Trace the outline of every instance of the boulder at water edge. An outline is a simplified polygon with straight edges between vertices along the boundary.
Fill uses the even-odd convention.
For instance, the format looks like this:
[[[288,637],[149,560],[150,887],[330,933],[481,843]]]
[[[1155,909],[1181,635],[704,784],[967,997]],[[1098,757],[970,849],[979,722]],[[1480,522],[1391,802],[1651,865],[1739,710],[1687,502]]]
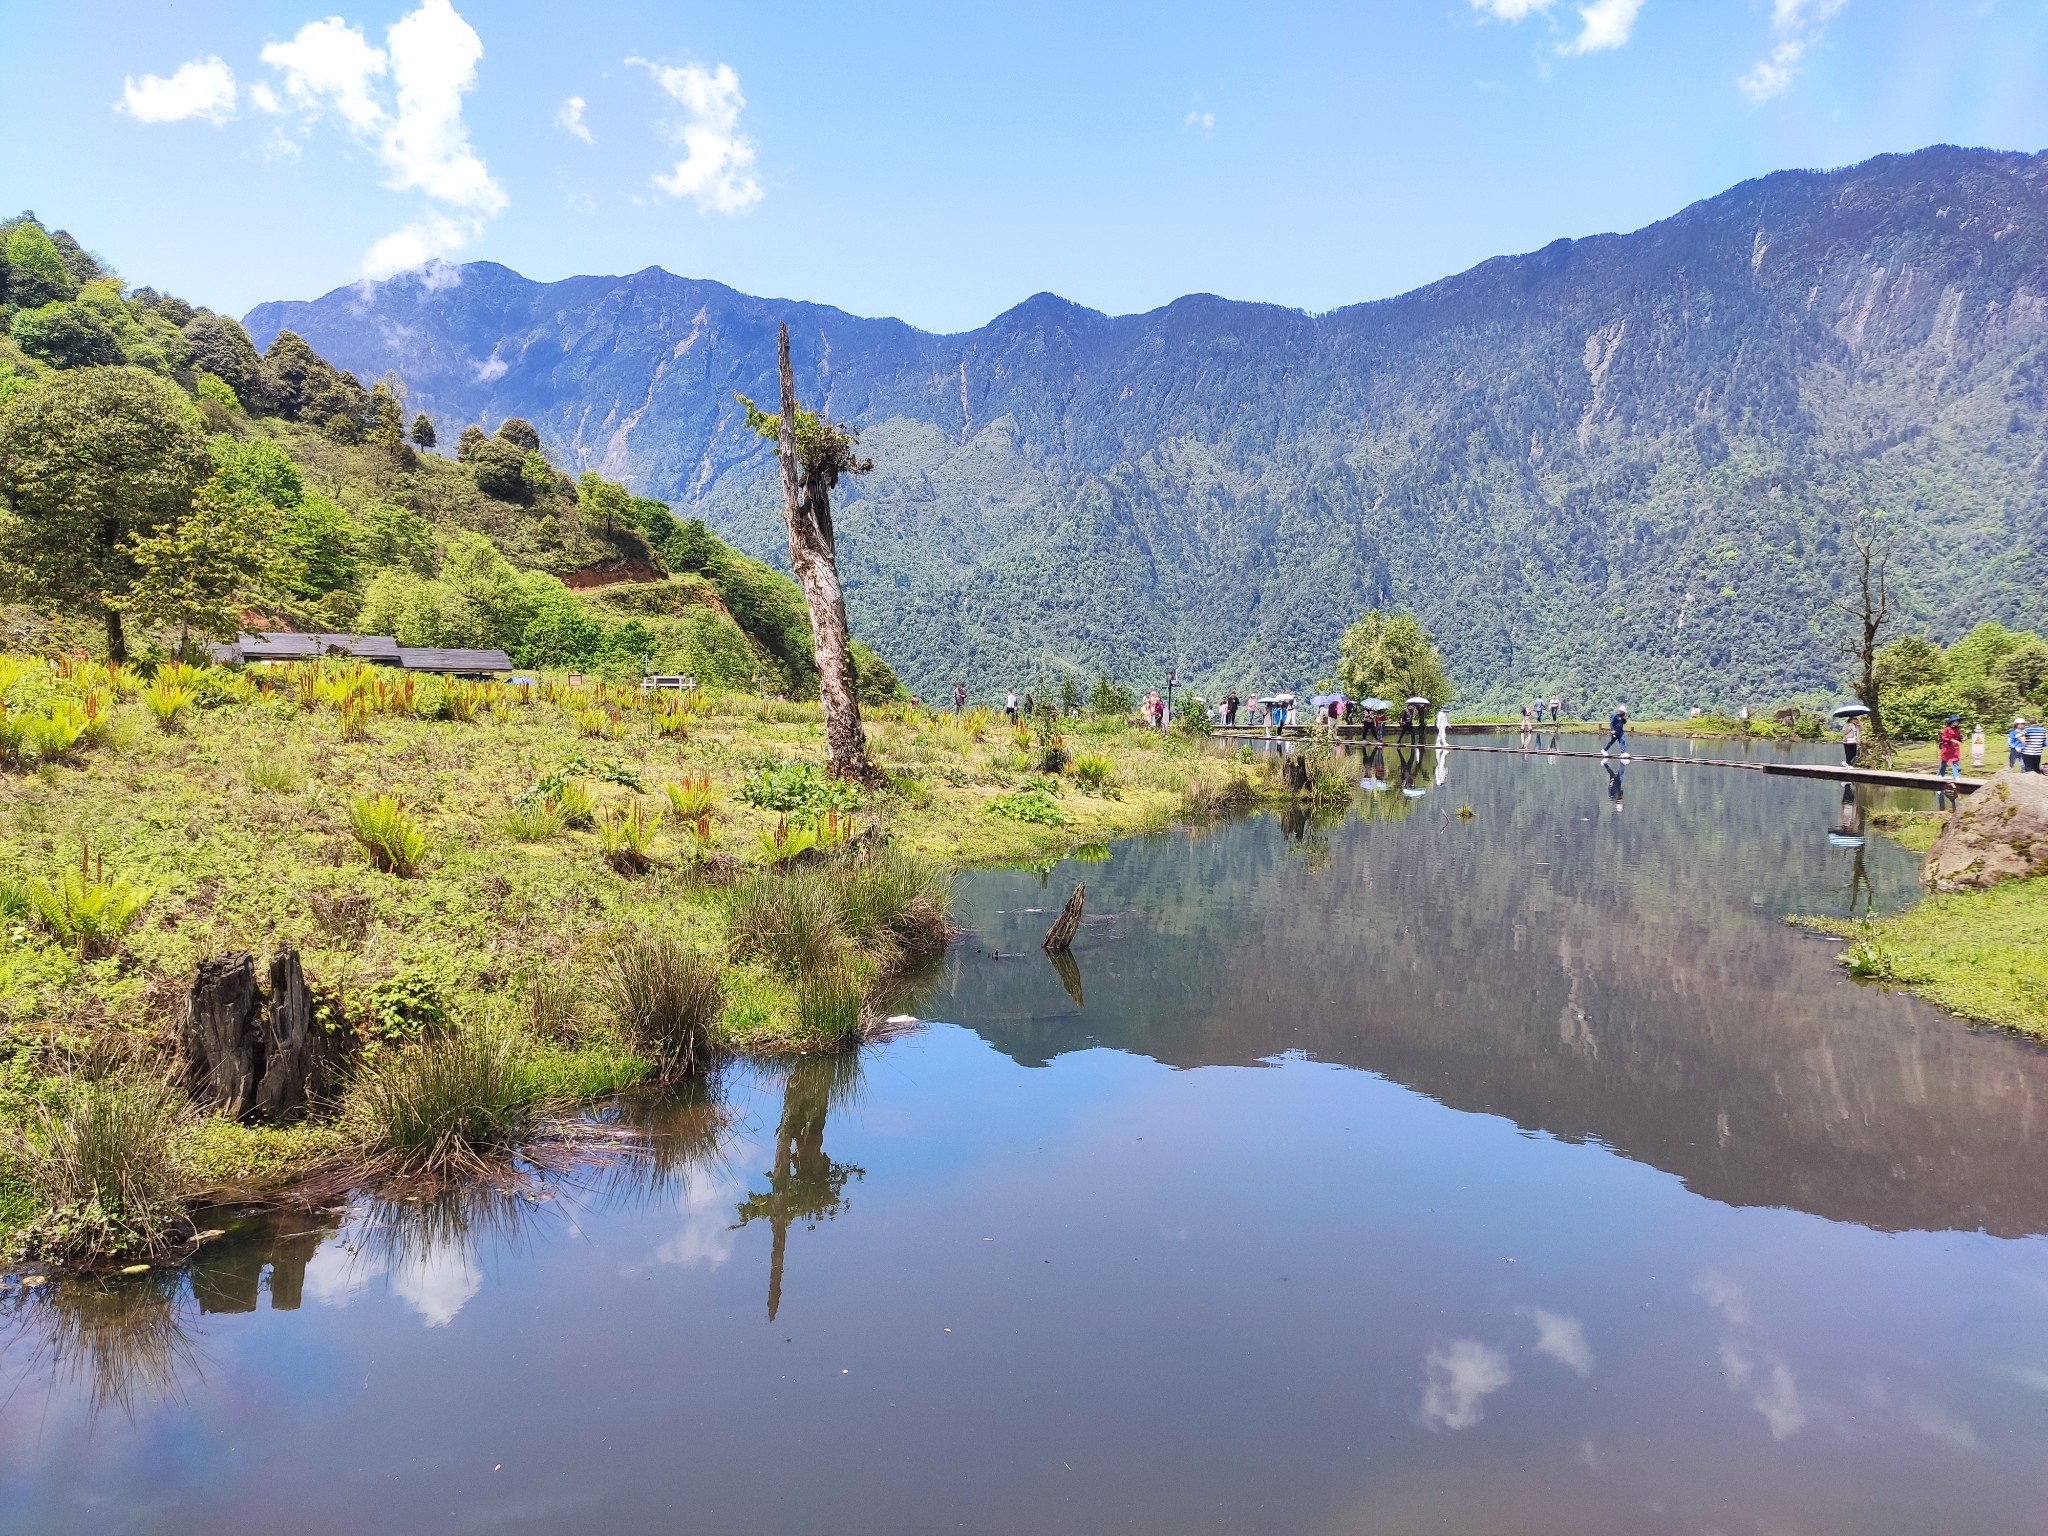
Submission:
[[[1943,892],[1985,888],[2007,879],[2048,873],[2048,775],[2001,770],[1952,812],[1926,857],[1922,875],[1930,889]]]

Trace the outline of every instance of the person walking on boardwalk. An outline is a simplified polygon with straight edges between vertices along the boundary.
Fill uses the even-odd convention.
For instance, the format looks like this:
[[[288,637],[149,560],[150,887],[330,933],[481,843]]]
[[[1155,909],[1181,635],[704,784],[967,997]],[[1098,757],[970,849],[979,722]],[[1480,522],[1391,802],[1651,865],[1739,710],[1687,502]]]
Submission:
[[[2048,730],[2039,719],[2028,721],[2021,729],[2022,771],[2039,774],[2042,770],[2044,749],[2048,749]]]
[[[1227,729],[1235,727],[1242,700],[1233,688],[1227,695],[1223,703],[1224,717],[1224,724]]]
[[[1844,719],[1842,727],[1842,742],[1845,766],[1856,766],[1860,750],[1861,718],[1855,715],[1849,715]]]
[[[1556,725],[1559,721],[1561,709],[1561,698],[1553,693],[1548,700],[1549,711],[1552,724]]]
[[[2007,769],[2020,767],[2022,762],[2022,733],[2027,722],[2024,716],[2014,718],[2007,736],[2008,760]]]
[[[1938,749],[1939,755],[1939,776],[1960,778],[1961,735],[1959,716],[1951,714],[1947,718],[1940,732]]]
[[[1440,750],[1449,747],[1448,738],[1449,718],[1447,708],[1440,707],[1437,713],[1435,722],[1436,728],[1436,745]]]
[[[1601,756],[1607,757],[1611,749],[1618,747],[1621,756],[1626,758],[1629,754],[1626,738],[1627,708],[1624,704],[1616,707],[1609,720],[1610,734],[1602,749]]]

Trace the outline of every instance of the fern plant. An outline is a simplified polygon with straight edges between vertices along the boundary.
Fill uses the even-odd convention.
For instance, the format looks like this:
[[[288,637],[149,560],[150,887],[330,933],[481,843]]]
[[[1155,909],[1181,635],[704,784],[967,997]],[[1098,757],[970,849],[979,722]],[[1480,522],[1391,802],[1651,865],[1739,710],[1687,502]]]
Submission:
[[[388,793],[357,798],[351,805],[351,825],[355,837],[377,869],[401,878],[411,877],[422,865],[427,849],[427,835],[398,797]]]
[[[44,927],[58,940],[75,948],[81,959],[97,958],[112,953],[155,892],[120,875],[110,879],[105,876],[103,855],[95,855],[88,844],[82,845],[79,866],[62,871],[54,881],[31,881],[26,890],[28,902]]]
[[[708,772],[685,775],[679,783],[670,783],[665,786],[665,792],[675,815],[680,819],[694,822],[700,817],[716,813],[719,798]]]
[[[637,801],[607,807],[597,827],[601,854],[614,870],[625,875],[640,875],[653,866],[652,843],[661,821],[660,812],[650,812]]]

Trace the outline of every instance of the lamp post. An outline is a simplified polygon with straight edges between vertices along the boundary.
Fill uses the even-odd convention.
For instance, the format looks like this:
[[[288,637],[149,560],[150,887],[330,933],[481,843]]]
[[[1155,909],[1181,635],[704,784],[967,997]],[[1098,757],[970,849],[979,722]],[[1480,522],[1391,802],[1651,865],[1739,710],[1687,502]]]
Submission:
[[[1172,704],[1174,687],[1177,680],[1177,669],[1170,667],[1166,676],[1166,707],[1162,727],[1170,729],[1173,719]]]

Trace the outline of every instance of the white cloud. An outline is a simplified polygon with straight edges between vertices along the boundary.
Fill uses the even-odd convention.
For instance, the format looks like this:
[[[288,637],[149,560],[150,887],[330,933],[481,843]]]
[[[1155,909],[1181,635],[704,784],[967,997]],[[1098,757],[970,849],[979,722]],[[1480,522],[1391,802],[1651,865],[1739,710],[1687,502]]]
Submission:
[[[554,124],[588,145],[594,142],[592,134],[582,118],[587,104],[584,98],[573,95],[565,99],[554,118]]]
[[[424,0],[387,30],[384,50],[371,45],[360,30],[336,16],[304,25],[290,41],[265,46],[261,58],[282,72],[285,98],[310,119],[332,111],[353,135],[374,148],[391,190],[420,193],[435,206],[373,244],[362,261],[365,276],[383,277],[443,258],[478,238],[486,221],[503,210],[509,200],[471,145],[461,110],[484,50],[477,32],[444,0]],[[264,110],[280,111],[285,103],[274,92],[259,86],[250,94]]]
[[[1534,1307],[1522,1309],[1537,1329],[1536,1349],[1584,1378],[1594,1370],[1594,1358],[1582,1326],[1575,1318]]]
[[[1184,127],[1195,128],[1205,131],[1213,130],[1215,123],[1214,113],[1197,110],[1190,110],[1184,120]]]
[[[356,133],[368,134],[382,122],[386,112],[372,90],[372,81],[386,72],[388,61],[384,52],[368,44],[360,29],[350,26],[337,16],[304,25],[291,41],[266,45],[261,54],[262,61],[285,73],[285,89],[295,106],[311,114],[332,107]]]
[[[1730,1324],[1737,1327],[1746,1326],[1750,1321],[1750,1313],[1745,1293],[1740,1283],[1731,1277],[1716,1271],[1708,1271],[1694,1286],[1695,1292]]]
[[[646,68],[662,90],[685,110],[686,118],[672,130],[686,152],[670,173],[653,177],[656,186],[673,196],[695,199],[700,210],[736,214],[762,199],[763,191],[753,172],[757,146],[738,129],[739,117],[745,103],[735,71],[724,63],[711,70],[696,64],[669,66],[631,57],[626,62]]]
[[[1629,40],[1636,17],[1645,0],[1593,0],[1577,8],[1582,24],[1580,35],[1571,42],[1560,46],[1561,53],[1582,54],[1619,48]]]
[[[1848,0],[1774,0],[1772,26],[1776,40],[1769,55],[1759,60],[1736,81],[1738,88],[1756,104],[1772,99],[1791,87],[1805,54],[1820,40],[1825,24],[1845,8]]]
[[[259,82],[249,86],[249,96],[253,105],[265,113],[276,114],[283,111],[283,104],[273,88],[267,83]]]
[[[220,125],[234,115],[237,89],[232,70],[217,55],[184,63],[169,78],[153,75],[125,78],[122,107],[140,122],[157,123],[199,118]]]
[[[1425,1361],[1426,1381],[1420,1419],[1426,1428],[1460,1430],[1476,1425],[1483,1417],[1483,1398],[1509,1385],[1511,1373],[1506,1356],[1474,1339],[1461,1339],[1431,1350]]]
[[[1475,9],[1499,19],[1511,22],[1517,22],[1532,14],[1547,13],[1555,0],[1470,0]]]

